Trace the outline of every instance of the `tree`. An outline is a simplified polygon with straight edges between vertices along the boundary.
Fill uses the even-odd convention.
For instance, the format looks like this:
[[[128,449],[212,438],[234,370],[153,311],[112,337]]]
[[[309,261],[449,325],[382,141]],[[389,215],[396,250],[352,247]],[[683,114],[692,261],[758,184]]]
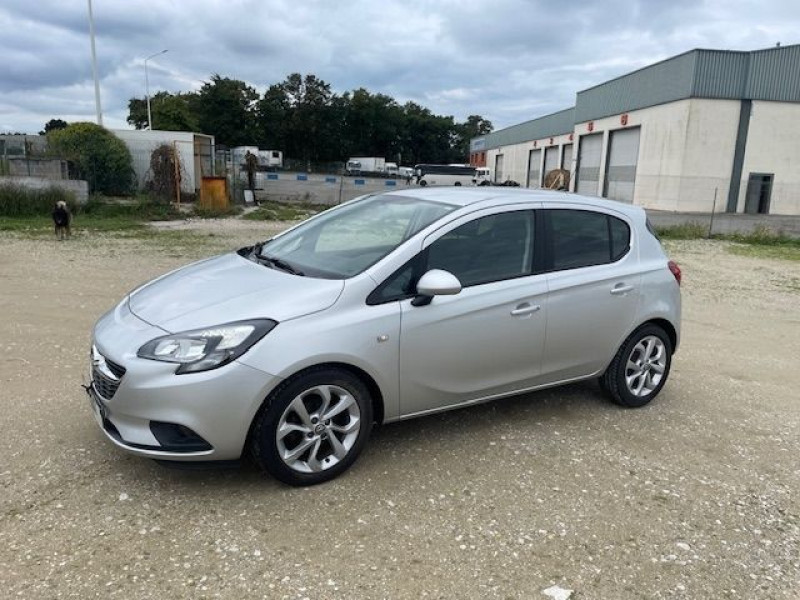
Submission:
[[[298,73],[293,73],[279,86],[285,96],[289,109],[284,123],[286,151],[290,156],[308,161],[330,160],[338,157],[339,152],[333,149],[333,139],[339,129],[334,110],[334,97],[329,84],[313,75],[302,76]]]
[[[217,143],[233,147],[253,143],[256,131],[256,104],[258,93],[243,81],[222,77],[216,74],[211,77],[211,81],[204,84],[193,101],[194,109],[198,119],[199,129],[204,133],[214,135]]]
[[[66,128],[69,124],[65,121],[57,118],[53,118],[48,121],[45,125],[43,131],[40,131],[40,135],[45,135],[50,132],[53,131]]]
[[[196,107],[196,93],[184,93],[172,94],[163,90],[151,97],[152,128],[170,131],[199,131],[199,120],[195,111]],[[131,98],[128,105],[129,111],[127,122],[137,129],[144,129],[148,126],[147,113],[147,105],[146,98]]]
[[[270,149],[285,149],[287,140],[287,123],[291,109],[289,99],[281,84],[272,84],[265,92],[263,97],[258,101],[256,110],[257,116],[257,123],[256,127],[258,144]]]
[[[90,191],[114,195],[127,194],[132,191],[134,184],[134,175],[130,153],[124,143],[109,131],[98,125],[86,122],[77,122],[69,125],[65,128],[52,131],[48,134],[48,141],[51,151],[71,161],[77,170],[79,176],[89,182]]]
[[[458,124],[456,128],[456,150],[459,156],[463,158],[469,156],[471,139],[487,134],[494,130],[491,122],[479,115],[470,115],[465,123]]]

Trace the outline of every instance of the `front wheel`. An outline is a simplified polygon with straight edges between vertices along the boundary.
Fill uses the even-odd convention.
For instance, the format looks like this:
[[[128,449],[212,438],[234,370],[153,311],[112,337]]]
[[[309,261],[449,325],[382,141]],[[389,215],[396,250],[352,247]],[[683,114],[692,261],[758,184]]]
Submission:
[[[454,186],[459,187],[461,187],[462,184],[460,182],[456,182],[455,181]]]
[[[419,183],[420,186],[423,187],[427,186],[427,181],[423,180],[422,179]]]
[[[346,470],[353,464],[368,440],[372,425],[372,404],[368,389],[359,379],[347,371],[334,368],[321,368],[309,370],[287,380],[274,391],[256,419],[251,440],[251,448],[257,463],[262,469],[284,483],[300,486],[312,485],[331,480]]]
[[[652,324],[641,327],[628,337],[621,346],[602,378],[601,385],[616,403],[628,407],[642,407],[655,398],[664,386],[670,372],[672,356],[672,344],[670,338],[661,327]]]

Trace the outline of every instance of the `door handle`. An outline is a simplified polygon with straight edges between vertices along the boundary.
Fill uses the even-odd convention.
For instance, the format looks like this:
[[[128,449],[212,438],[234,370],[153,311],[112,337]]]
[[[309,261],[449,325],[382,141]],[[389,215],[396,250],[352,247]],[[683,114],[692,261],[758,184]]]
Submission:
[[[609,291],[613,295],[622,295],[627,293],[633,290],[634,286],[622,284],[618,284]]]
[[[513,316],[522,316],[531,314],[536,312],[542,308],[538,305],[533,305],[526,303],[518,306],[513,310],[509,313]]]

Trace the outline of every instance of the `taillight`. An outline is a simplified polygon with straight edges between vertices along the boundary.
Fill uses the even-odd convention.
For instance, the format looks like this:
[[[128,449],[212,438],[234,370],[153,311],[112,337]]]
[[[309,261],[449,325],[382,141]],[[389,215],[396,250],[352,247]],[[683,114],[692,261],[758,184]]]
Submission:
[[[668,267],[672,274],[675,278],[680,287],[682,277],[682,273],[680,268],[675,261],[670,260],[668,263]]]

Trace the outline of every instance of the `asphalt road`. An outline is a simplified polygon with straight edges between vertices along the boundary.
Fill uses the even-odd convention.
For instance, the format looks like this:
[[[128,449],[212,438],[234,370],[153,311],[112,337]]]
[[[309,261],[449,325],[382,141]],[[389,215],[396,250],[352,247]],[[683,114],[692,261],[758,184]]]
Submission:
[[[65,243],[0,234],[0,484],[0,598],[546,598],[541,591],[555,583],[575,591],[573,598],[796,598],[800,587],[800,469],[800,391],[800,264],[732,256],[722,242],[686,242],[670,248],[684,268],[684,339],[665,390],[653,405],[626,411],[607,402],[591,382],[381,428],[353,469],[335,482],[304,490],[285,487],[247,465],[235,471],[178,472],[123,453],[107,442],[97,428],[79,384],[87,366],[90,328],[95,319],[138,283],[196,257],[256,236],[254,226],[205,223],[178,227],[198,228],[215,236],[188,244],[85,234]]]

